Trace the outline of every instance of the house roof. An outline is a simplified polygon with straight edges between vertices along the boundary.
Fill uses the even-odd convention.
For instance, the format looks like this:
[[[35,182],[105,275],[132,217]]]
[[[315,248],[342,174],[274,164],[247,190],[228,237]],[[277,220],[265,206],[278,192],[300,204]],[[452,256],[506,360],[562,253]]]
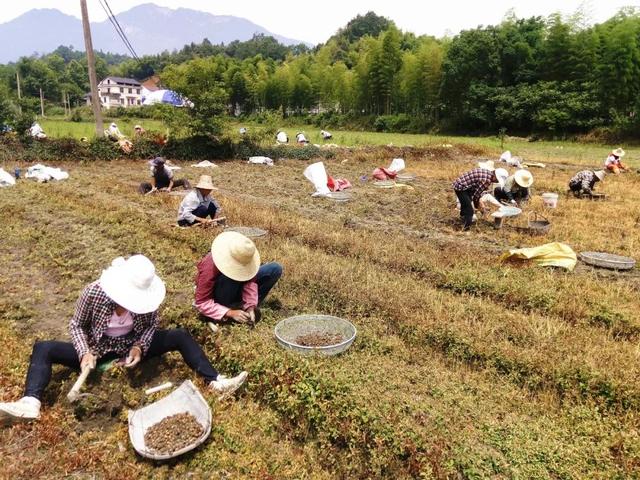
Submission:
[[[141,86],[140,82],[134,79],[110,76],[103,79],[100,83],[100,85],[104,85],[107,80],[111,80],[114,84],[115,83],[119,85],[136,86]]]
[[[141,84],[143,87],[150,91],[156,91],[160,89],[159,84],[160,80],[158,76],[154,75],[142,81]]]

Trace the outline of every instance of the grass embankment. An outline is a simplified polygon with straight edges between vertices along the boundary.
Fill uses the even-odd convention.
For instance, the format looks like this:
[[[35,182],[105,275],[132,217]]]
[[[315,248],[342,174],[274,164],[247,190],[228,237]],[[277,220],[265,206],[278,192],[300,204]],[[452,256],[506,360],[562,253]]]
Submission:
[[[164,326],[185,326],[193,332],[222,371],[250,370],[249,384],[236,400],[220,404],[212,400],[215,426],[211,439],[201,448],[177,462],[159,467],[137,458],[128,445],[125,410],[143,405],[143,387],[194,377],[176,356],[135,373],[113,371],[87,387],[105,398],[120,392],[109,411],[75,411],[62,401],[74,378],[60,369],[48,391],[41,423],[0,431],[3,476],[87,474],[105,477],[207,475],[260,478],[412,477],[437,478],[629,478],[640,470],[637,292],[637,274],[606,275],[580,266],[573,274],[530,267],[519,268],[500,265],[495,260],[508,246],[530,246],[553,240],[568,242],[575,250],[609,250],[640,258],[636,220],[640,215],[636,176],[608,177],[602,188],[612,196],[610,202],[594,203],[561,197],[559,210],[544,211],[554,225],[546,238],[529,237],[509,226],[497,232],[482,222],[470,236],[457,233],[449,182],[472,164],[460,150],[437,149],[407,156],[408,170],[420,174],[413,190],[380,190],[357,183],[357,177],[391,161],[386,152],[340,152],[340,158],[325,162],[331,175],[354,181],[354,201],[341,205],[310,198],[311,186],[302,176],[305,163],[285,160],[272,169],[233,161],[211,171],[230,223],[269,228],[270,236],[258,244],[264,260],[282,261],[286,272],[255,331],[231,326],[216,340],[197,322],[190,306],[195,262],[206,252],[215,233],[170,228],[180,198],[168,196],[141,197],[135,193],[135,184],[148,174],[142,161],[87,165],[67,164],[72,176],[67,182],[42,185],[24,182],[1,193],[0,210],[5,231],[0,252],[8,273],[1,282],[4,349],[0,354],[2,398],[19,397],[32,340],[62,334],[82,285],[93,280],[116,255],[144,252],[154,260],[169,292],[161,313]],[[332,359],[300,359],[277,348],[271,330],[280,318],[307,311],[345,315],[357,325],[360,337],[346,354]],[[574,169],[535,170],[537,191],[562,191]],[[194,181],[202,171],[188,167],[179,172]],[[539,198],[530,207],[543,212]]]

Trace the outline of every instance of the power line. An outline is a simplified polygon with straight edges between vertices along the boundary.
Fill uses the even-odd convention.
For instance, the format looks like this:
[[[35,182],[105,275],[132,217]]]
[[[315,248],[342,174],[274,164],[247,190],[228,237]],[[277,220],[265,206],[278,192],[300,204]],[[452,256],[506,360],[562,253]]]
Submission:
[[[116,32],[120,37],[128,51],[129,51],[135,60],[141,61],[127,37],[124,31],[117,20],[110,7],[106,0],[99,0],[101,5],[107,16],[107,17],[113,26]]]

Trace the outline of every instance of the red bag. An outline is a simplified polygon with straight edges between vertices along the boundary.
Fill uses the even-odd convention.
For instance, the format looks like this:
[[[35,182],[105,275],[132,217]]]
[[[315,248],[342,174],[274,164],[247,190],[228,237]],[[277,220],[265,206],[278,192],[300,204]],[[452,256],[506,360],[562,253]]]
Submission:
[[[397,175],[397,173],[388,169],[381,167],[379,167],[374,170],[372,174],[373,178],[377,179],[378,180],[387,180],[394,179]]]

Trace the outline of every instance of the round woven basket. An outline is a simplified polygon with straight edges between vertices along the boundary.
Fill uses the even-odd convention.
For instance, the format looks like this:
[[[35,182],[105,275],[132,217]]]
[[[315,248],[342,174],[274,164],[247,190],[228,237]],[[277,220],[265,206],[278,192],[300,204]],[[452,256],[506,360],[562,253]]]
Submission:
[[[327,198],[336,202],[347,202],[351,200],[353,196],[352,193],[344,191],[339,191],[335,192],[331,192],[323,198]]]
[[[299,315],[282,320],[276,326],[274,331],[277,342],[283,347],[304,355],[318,354],[327,356],[341,353],[351,346],[356,336],[357,332],[355,326],[350,322],[342,318],[326,315]],[[300,345],[295,341],[301,336],[312,334],[324,334],[337,335],[341,336],[343,340],[337,344],[322,346],[308,346]]]
[[[252,227],[236,226],[238,227],[229,227],[225,228],[225,231],[237,232],[249,238],[260,238],[266,236],[268,233],[268,231],[260,228]]]
[[[400,183],[409,183],[413,182],[416,178],[416,174],[414,173],[398,173],[396,177],[396,181]]]
[[[395,184],[395,181],[391,180],[378,180],[373,183],[374,186],[378,188],[393,188]]]
[[[600,252],[582,252],[580,255],[580,259],[585,263],[596,267],[617,270],[629,270],[635,267],[636,262],[633,258]]]

